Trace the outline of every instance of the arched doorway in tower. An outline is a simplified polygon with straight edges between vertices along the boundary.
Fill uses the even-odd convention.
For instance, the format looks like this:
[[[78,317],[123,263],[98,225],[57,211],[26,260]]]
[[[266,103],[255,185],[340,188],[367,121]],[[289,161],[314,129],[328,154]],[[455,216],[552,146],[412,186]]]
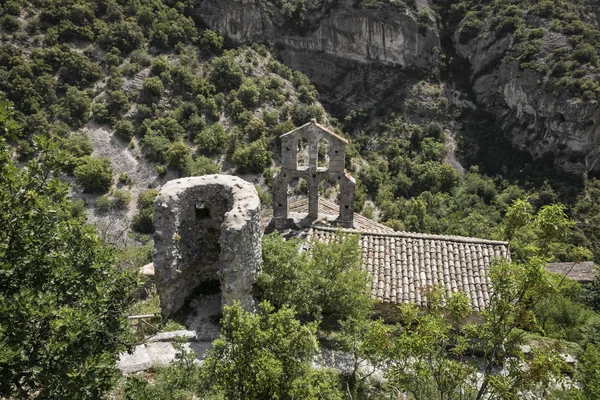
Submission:
[[[309,186],[307,181],[303,178],[297,178],[290,180],[287,191],[289,212],[291,213],[302,214],[298,216],[302,217],[302,218],[308,215],[309,204],[308,200]]]
[[[297,157],[297,168],[307,168],[309,165],[309,141],[303,137],[298,140]]]
[[[328,140],[323,138],[319,140],[318,147],[318,161],[317,166],[318,168],[322,168],[329,169],[329,157],[330,145]]]
[[[329,177],[319,182],[319,192],[320,202],[319,204],[320,214],[327,215],[328,220],[337,218],[339,214],[340,192],[340,183],[335,177]]]

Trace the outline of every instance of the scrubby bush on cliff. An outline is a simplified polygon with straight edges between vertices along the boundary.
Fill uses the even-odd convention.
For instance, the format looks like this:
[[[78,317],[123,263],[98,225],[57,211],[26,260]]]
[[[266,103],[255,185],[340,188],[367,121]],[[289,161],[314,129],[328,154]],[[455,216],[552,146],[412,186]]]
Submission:
[[[105,157],[98,157],[86,156],[81,158],[79,165],[75,168],[74,173],[77,183],[83,186],[84,192],[99,193],[108,191],[112,185],[113,181],[113,172],[110,160]]]
[[[228,139],[228,134],[223,126],[218,122],[209,127],[211,128],[201,130],[195,137],[194,142],[199,146],[199,150],[204,153],[223,154],[225,151]]]
[[[138,233],[149,234],[154,232],[153,218],[154,212],[153,202],[159,192],[153,188],[140,193],[137,203],[139,209],[138,214],[135,215],[132,222],[132,229]]]
[[[232,160],[239,169],[240,172],[245,172],[260,173],[272,163],[272,154],[268,147],[266,140],[262,139],[254,142],[248,145],[244,145],[237,148],[232,155]]]
[[[219,92],[228,91],[239,87],[243,80],[243,71],[242,69],[232,56],[227,55],[213,60],[212,65],[213,70],[210,79],[212,83]]]

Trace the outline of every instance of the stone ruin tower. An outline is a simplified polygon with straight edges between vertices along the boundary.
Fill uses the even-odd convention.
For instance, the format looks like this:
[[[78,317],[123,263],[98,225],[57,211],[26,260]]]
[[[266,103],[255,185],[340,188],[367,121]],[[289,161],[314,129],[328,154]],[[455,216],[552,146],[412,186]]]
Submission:
[[[165,319],[180,308],[195,295],[202,284],[217,282],[220,288],[222,305],[229,305],[238,300],[243,308],[250,311],[254,310],[252,291],[256,273],[261,261],[260,199],[253,185],[237,177],[226,175],[207,175],[169,181],[162,187],[154,205],[154,223],[156,231],[154,235],[154,265],[157,290],[160,297],[162,315]]]
[[[348,141],[312,120],[312,121],[300,127],[281,136],[281,154],[282,162],[281,171],[274,177],[273,202],[273,220],[276,228],[286,227],[290,221],[288,210],[288,185],[293,179],[304,178],[308,184],[308,219],[313,221],[319,219],[319,182],[331,179],[339,182],[340,191],[339,202],[339,214],[335,222],[342,227],[352,227],[354,214],[355,180],[345,171],[345,149]],[[300,162],[301,143],[306,143],[308,150],[308,162]],[[319,144],[324,142],[328,145],[328,155],[319,154]],[[329,166],[320,166],[319,161],[322,156],[328,156]]]

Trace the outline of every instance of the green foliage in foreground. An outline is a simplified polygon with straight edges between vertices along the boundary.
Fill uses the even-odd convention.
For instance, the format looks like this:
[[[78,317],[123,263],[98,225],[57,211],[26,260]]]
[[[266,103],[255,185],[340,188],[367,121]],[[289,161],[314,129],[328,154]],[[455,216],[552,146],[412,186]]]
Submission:
[[[343,399],[338,377],[334,372],[324,369],[318,370],[312,369],[311,362],[318,351],[316,336],[316,324],[302,325],[295,317],[294,311],[286,306],[277,312],[268,302],[262,302],[258,314],[243,311],[238,303],[225,308],[220,338],[214,341],[203,365],[199,366],[196,362],[194,352],[179,346],[180,353],[170,366],[157,369],[153,384],[135,377],[128,378],[122,388],[124,396],[127,400],[170,399],[188,399],[194,396],[232,400],[293,399],[322,400]]]
[[[54,176],[62,166],[56,151],[43,141],[39,141],[42,158],[29,162],[26,168],[19,168],[10,158],[11,153],[5,143],[0,143],[0,263],[0,397],[15,398],[30,398],[35,392],[35,397],[48,399],[99,398],[112,387],[118,375],[115,365],[118,353],[127,350],[132,343],[127,320],[124,312],[132,301],[132,294],[137,282],[133,274],[118,267],[113,250],[100,242],[95,231],[80,218],[72,218],[68,212],[67,185]]]
[[[277,311],[267,302],[262,302],[258,315],[243,311],[239,305],[226,307],[222,324],[221,337],[213,342],[213,347],[203,366],[205,378],[210,387],[224,394],[225,399],[251,400],[256,399],[341,399],[334,376],[325,371],[313,371],[310,364],[313,357],[318,352],[315,324],[302,325],[295,317],[295,312],[286,306]]]
[[[299,252],[299,242],[293,240],[285,241],[277,232],[263,237],[263,267],[258,282],[263,297],[276,307],[293,306],[299,314],[319,320],[325,318],[333,322],[350,318],[359,318],[369,314],[372,306],[370,295],[368,274],[362,270],[362,253],[358,245],[358,237],[339,234],[328,244],[317,241],[312,242],[310,252]]]

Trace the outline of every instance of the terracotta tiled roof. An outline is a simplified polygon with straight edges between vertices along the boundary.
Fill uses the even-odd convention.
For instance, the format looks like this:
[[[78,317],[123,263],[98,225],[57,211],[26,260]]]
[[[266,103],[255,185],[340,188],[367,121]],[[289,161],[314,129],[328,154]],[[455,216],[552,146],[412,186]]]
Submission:
[[[354,228],[356,229],[374,232],[394,232],[393,229],[385,225],[378,223],[359,214],[355,213],[354,216]],[[329,215],[339,215],[339,206],[332,202],[319,197],[319,214],[324,216]],[[295,213],[308,213],[308,199],[304,198],[289,203],[289,211]]]
[[[470,297],[474,311],[480,311],[487,306],[490,296],[489,282],[487,274],[488,268],[495,259],[510,259],[508,243],[475,238],[422,234],[402,232],[373,232],[351,229],[345,229],[341,232],[356,233],[360,235],[360,245],[363,251],[363,264],[372,277],[371,296],[383,303],[394,304],[409,302],[422,306],[426,305],[424,291],[436,285],[441,285],[448,295],[454,292],[463,291]],[[330,241],[339,229],[314,226],[308,233],[307,244],[313,237],[326,243]]]
[[[546,268],[549,272],[558,273],[564,275],[573,280],[581,282],[590,282],[594,280],[595,276],[595,267],[594,263],[590,261],[584,262],[565,262],[549,263]]]

